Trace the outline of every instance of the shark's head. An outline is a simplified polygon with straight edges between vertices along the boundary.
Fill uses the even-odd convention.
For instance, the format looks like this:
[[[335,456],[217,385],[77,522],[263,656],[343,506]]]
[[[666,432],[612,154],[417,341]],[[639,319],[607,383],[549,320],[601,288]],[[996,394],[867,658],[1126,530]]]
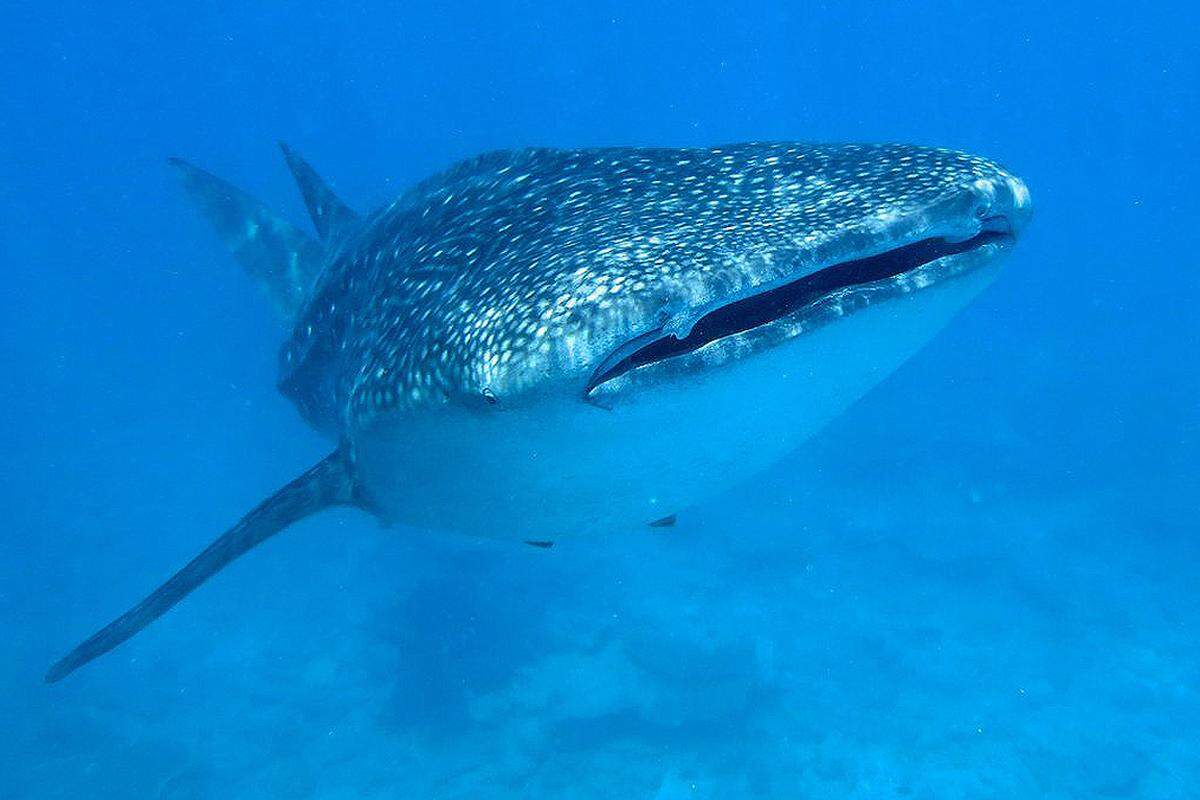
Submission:
[[[991,161],[951,151],[897,146],[845,146],[807,149],[791,148],[745,162],[732,186],[719,187],[716,203],[733,203],[734,214],[710,201],[696,205],[695,213],[720,218],[671,270],[640,269],[598,276],[612,292],[614,280],[628,296],[633,335],[624,337],[591,366],[583,389],[589,398],[616,398],[623,393],[751,357],[881,302],[916,300],[921,292],[986,271],[1015,244],[1031,213],[1030,195],[1022,181]],[[607,294],[582,296],[578,318],[604,320]]]

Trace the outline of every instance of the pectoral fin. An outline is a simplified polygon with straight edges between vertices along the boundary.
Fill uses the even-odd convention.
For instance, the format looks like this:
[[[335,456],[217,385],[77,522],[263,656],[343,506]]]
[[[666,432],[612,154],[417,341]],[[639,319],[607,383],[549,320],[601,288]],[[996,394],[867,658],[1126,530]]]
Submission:
[[[79,645],[50,668],[44,677],[48,683],[57,682],[76,669],[116,647],[133,636],[171,608],[210,577],[240,556],[296,521],[331,506],[357,504],[343,453],[335,452],[267,498],[145,599]]]

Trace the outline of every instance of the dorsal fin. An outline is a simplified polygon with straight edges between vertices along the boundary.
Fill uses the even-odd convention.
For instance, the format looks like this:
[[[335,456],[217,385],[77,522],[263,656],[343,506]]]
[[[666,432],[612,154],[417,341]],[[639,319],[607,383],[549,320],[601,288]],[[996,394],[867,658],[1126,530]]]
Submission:
[[[324,242],[342,235],[357,226],[358,215],[341,201],[308,163],[285,143],[280,141],[279,145],[289,168],[298,185],[319,236]]]
[[[274,214],[259,201],[225,181],[179,158],[171,158],[168,163],[180,170],[188,193],[215,228],[236,259],[262,286],[286,321],[291,321],[301,307],[323,266],[324,252],[322,246],[298,229]]]

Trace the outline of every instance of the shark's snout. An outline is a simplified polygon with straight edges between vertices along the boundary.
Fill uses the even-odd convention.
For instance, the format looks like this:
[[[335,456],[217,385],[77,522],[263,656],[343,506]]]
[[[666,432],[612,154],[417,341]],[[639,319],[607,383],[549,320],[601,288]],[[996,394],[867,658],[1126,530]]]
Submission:
[[[1032,204],[1029,190],[1021,179],[1002,169],[995,177],[977,179],[971,189],[976,198],[974,214],[980,221],[980,232],[990,232],[1004,234],[1016,238],[1028,223],[1032,214]]]

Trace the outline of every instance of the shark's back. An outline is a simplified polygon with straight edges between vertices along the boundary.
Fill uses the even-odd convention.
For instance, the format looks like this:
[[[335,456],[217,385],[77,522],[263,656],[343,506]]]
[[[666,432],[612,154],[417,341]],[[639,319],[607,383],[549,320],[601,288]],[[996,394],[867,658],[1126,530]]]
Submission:
[[[566,361],[588,359],[630,333],[631,320],[645,318],[647,306],[667,306],[669,297],[700,293],[737,294],[746,285],[713,286],[715,272],[742,282],[765,283],[794,271],[796,252],[819,256],[821,239],[839,237],[839,218],[860,218],[865,207],[896,209],[901,197],[854,190],[867,182],[844,165],[862,163],[853,146],[750,143],[703,149],[629,148],[508,150],[484,154],[460,163],[418,185],[369,218],[323,272],[281,353],[281,389],[318,428],[344,430],[377,413],[440,402],[468,402],[490,393],[520,392],[522,378],[504,371],[509,361],[527,365],[523,375],[536,376]],[[859,150],[904,151],[912,172],[938,174],[933,161],[960,155],[895,145],[862,145]],[[910,177],[896,184],[911,194],[923,188]],[[733,259],[744,265],[737,272],[721,268]]]

